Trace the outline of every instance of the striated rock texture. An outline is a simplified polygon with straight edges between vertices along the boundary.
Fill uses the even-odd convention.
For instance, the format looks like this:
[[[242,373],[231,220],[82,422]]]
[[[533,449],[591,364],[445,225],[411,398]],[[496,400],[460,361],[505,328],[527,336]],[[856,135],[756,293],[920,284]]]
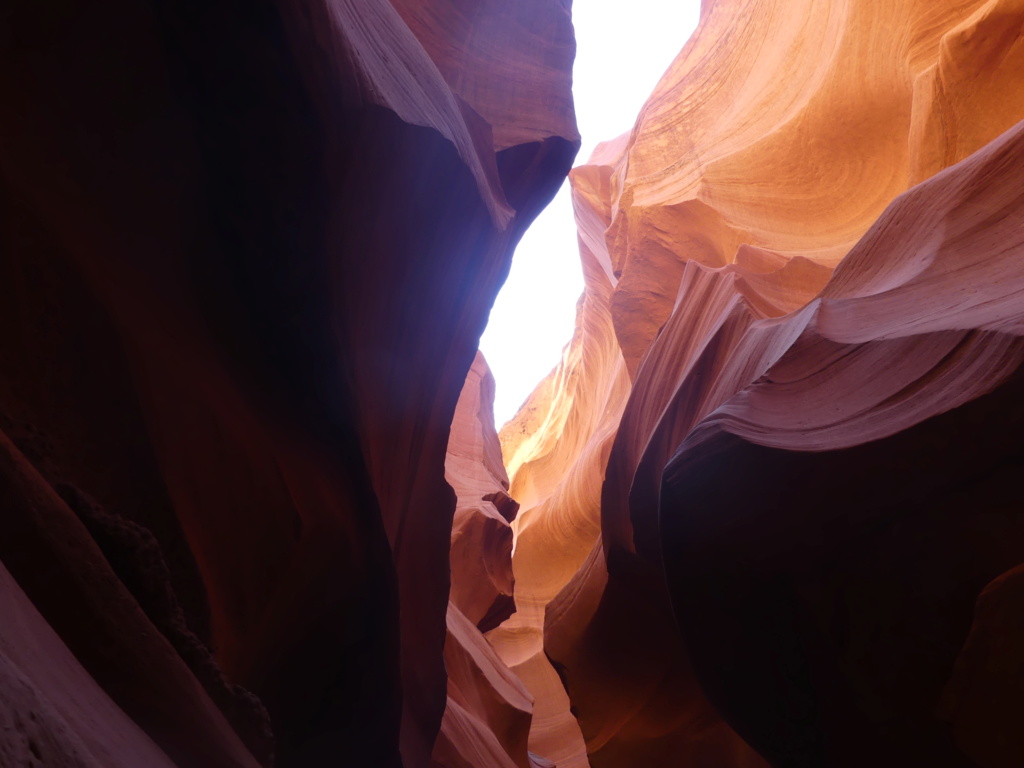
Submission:
[[[45,4],[16,0],[0,9],[0,100],[4,105],[0,168],[0,594],[4,607],[0,631],[0,764],[13,765],[239,767],[336,765],[428,767],[446,705],[445,635],[467,638],[507,615],[511,575],[496,563],[484,594],[462,584],[449,614],[449,562],[456,497],[444,479],[449,427],[490,306],[521,232],[562,182],[578,146],[569,87],[574,46],[568,8],[557,0],[406,3],[381,0],[279,0],[268,2]],[[526,733],[529,698],[509,679],[499,691]],[[506,553],[509,536],[464,519],[459,529]],[[477,505],[484,518],[515,513],[504,490]],[[486,646],[466,642],[463,662],[491,675]],[[456,701],[469,711],[481,695],[473,689]]]
[[[452,534],[451,587],[444,658],[448,675],[448,701],[432,760],[432,768],[544,768],[544,762],[527,749],[534,702],[520,679],[500,660],[483,633],[508,617],[512,610],[512,522],[519,506],[507,495],[508,484],[493,418],[494,380],[482,355],[478,352],[468,375],[457,406],[448,445],[445,475],[458,497]]]
[[[585,284],[575,335],[558,366],[500,435],[514,498],[520,502],[514,559],[516,613],[489,637],[537,700],[530,742],[559,765],[628,768],[635,766],[1011,766],[1024,760],[1012,722],[1021,710],[1015,567],[1024,561],[1024,492],[1020,486],[1024,341],[1024,5],[1004,0],[906,3],[719,0],[703,3],[700,26],[648,100],[632,132],[603,145],[571,175]]]
[[[457,497],[451,536],[451,583],[450,600],[482,633],[494,628],[511,615],[514,605],[512,598],[514,585],[511,560],[513,540],[511,523],[515,518],[520,505],[508,495],[509,484],[494,423],[493,410],[496,383],[481,352],[477,352],[458,401],[447,448],[445,476]]]
[[[495,768],[716,768],[908,766],[1010,768],[1021,765],[1024,460],[1024,5],[1020,1],[708,0],[698,31],[667,72],[630,133],[601,146],[572,176],[586,289],[564,358],[497,440],[491,415],[494,383],[475,346],[517,239],[564,178],[578,146],[570,90],[573,39],[568,6],[559,0],[277,0],[270,2],[43,4],[17,0],[2,7],[0,203],[0,761],[2,766]]]

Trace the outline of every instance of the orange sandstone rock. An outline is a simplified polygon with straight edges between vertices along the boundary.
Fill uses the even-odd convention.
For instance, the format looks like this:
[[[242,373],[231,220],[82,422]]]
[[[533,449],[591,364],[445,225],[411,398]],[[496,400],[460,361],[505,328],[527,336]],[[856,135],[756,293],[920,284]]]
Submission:
[[[516,547],[514,558],[516,614],[488,636],[505,662],[524,680],[535,700],[530,749],[554,761],[561,768],[587,765],[583,741],[560,678],[544,654],[544,609],[585,561],[599,532],[599,496],[603,470],[630,384],[615,338],[608,306],[611,284],[585,236],[603,226],[599,212],[587,224],[581,223],[581,247],[587,291],[581,301],[575,338],[563,354],[563,362],[537,389],[519,413],[501,430],[502,450],[512,478],[511,493],[522,507],[515,523]]]
[[[966,764],[933,709],[970,624],[970,603],[986,582],[1022,560],[1018,520],[1005,516],[998,543],[969,535],[973,525],[996,526],[995,496],[1018,502],[999,475],[961,445],[991,445],[991,462],[1014,467],[1017,410],[1011,406],[1021,351],[1019,137],[1024,110],[1018,80],[1024,10],[1012,3],[720,2],[704,3],[700,26],[645,105],[632,132],[604,145],[571,175],[586,283],[574,338],[558,367],[501,433],[513,494],[521,503],[514,560],[517,614],[491,635],[500,653],[520,674],[549,716],[535,720],[530,743],[559,742],[564,760],[595,766],[853,765]],[[557,668],[585,746],[550,687]],[[949,487],[956,476],[963,494],[993,495],[977,512]],[[911,534],[935,527],[926,544]],[[938,562],[959,563],[941,578]],[[918,626],[897,625],[901,611]]]
[[[493,419],[494,382],[483,356],[478,352],[459,399],[448,445],[446,476],[458,497],[452,534],[452,586],[445,651],[449,695],[440,733],[433,750],[432,765],[438,768],[525,768],[543,766],[543,761],[527,749],[534,701],[520,679],[503,662],[482,633],[507,619],[512,610],[512,521],[519,506],[507,495],[508,485]]]
[[[508,479],[501,459],[500,446],[494,426],[493,407],[495,383],[482,354],[478,352],[466,379],[456,410],[448,443],[445,474],[457,497],[451,537],[451,603],[483,633],[502,623],[513,611],[512,530],[510,525],[518,510],[518,504],[508,493]]]
[[[660,545],[676,618],[706,694],[745,738],[769,759],[833,765],[902,765],[914,758],[936,765],[964,765],[965,758],[936,714],[938,699],[969,628],[974,598],[984,585],[1017,562],[1024,543],[1021,493],[1007,475],[1024,460],[1015,445],[1022,415],[1018,406],[1024,340],[1022,203],[1014,167],[1024,158],[1024,124],[1020,124],[975,154],[899,198],[843,261],[821,295],[800,312],[775,322],[779,333],[794,335],[781,355],[761,358],[764,371],[701,421],[683,440],[662,476],[659,519]],[[746,338],[772,331],[767,323],[754,323]]]
[[[439,736],[434,748],[431,765],[440,768],[530,768],[530,756],[527,748],[533,701],[523,684],[502,662],[481,632],[454,605],[450,603],[445,651],[446,668],[448,675],[448,700]]]

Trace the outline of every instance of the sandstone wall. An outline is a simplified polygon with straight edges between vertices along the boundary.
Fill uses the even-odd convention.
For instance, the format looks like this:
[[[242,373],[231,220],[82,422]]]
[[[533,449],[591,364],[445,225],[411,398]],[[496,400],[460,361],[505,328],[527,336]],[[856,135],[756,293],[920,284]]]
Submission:
[[[1010,765],[1017,754],[1004,719],[977,715],[986,665],[965,647],[975,598],[987,583],[1024,560],[1024,501],[1008,477],[1019,470],[1022,242],[1021,152],[1024,111],[1024,7],[1012,2],[771,2],[720,0],[704,3],[699,28],[661,80],[630,133],[606,143],[571,174],[586,286],[573,339],[557,368],[500,434],[515,498],[521,502],[514,562],[518,613],[490,636],[539,701],[530,743],[561,743],[565,765],[613,766],[910,765]],[[992,609],[985,609],[968,648],[994,647]]]
[[[125,732],[122,761],[160,765],[159,753],[188,768],[269,765],[276,752],[278,765],[427,766],[445,710],[451,524],[457,499],[445,480],[446,447],[455,407],[493,298],[507,272],[514,243],[563,179],[578,146],[569,85],[574,44],[567,7],[539,0],[519,19],[496,3],[432,3],[426,18],[412,4],[343,0],[176,3],[115,1],[88,8],[75,3],[8,3],[0,13],[3,140],[0,152],[0,409],[0,558],[38,614],[0,626],[0,637],[18,649],[47,624],[79,663],[43,672],[5,651],[5,674],[19,676],[26,700],[58,696],[74,706],[35,711],[49,734],[75,734],[89,744],[87,709],[106,697],[142,730]],[[0,741],[31,731],[18,701],[4,700],[2,711],[18,725]],[[69,765],[114,765],[113,758],[64,748]],[[10,600],[22,595],[6,580]]]

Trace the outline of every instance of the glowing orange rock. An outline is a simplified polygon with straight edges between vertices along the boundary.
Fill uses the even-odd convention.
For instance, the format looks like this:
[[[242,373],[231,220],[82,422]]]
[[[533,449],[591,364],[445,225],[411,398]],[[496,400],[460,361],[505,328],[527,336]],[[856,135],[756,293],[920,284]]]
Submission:
[[[898,198],[845,259],[819,297],[793,316],[753,323],[743,337],[756,353],[725,367],[754,374],[682,439],[662,476],[658,531],[674,612],[703,689],[743,736],[771,761],[791,759],[830,765],[855,765],[885,754],[884,765],[904,765],[912,756],[940,766],[964,764],[945,723],[937,717],[939,696],[969,629],[975,594],[1019,559],[1024,547],[1024,496],[1011,477],[1024,463],[1013,437],[1024,419],[1019,405],[1024,342],[1023,200],[1015,169],[1024,158],[1024,122],[967,159]]]
[[[842,499],[879,472],[874,502],[923,494],[929,461],[951,475],[963,457],[952,436],[992,444],[996,463],[1018,460],[982,413],[1011,398],[1021,357],[1020,240],[1022,203],[1013,171],[1019,167],[1024,10],[1016,2],[770,4],[741,0],[704,3],[700,27],[652,94],[631,133],[607,143],[571,175],[586,285],[574,338],[556,369],[501,434],[513,494],[521,503],[514,560],[517,613],[490,636],[539,701],[530,743],[560,742],[565,762],[602,768],[650,765],[760,766],[799,755],[809,765],[909,764],[915,760],[958,765],[948,733],[925,704],[934,704],[970,623],[970,602],[987,581],[1023,559],[1017,518],[1004,529],[1006,556],[973,540],[954,524],[931,523],[918,503],[917,529],[864,530],[899,517],[857,517]],[[963,562],[946,608],[892,559],[911,530],[939,529],[923,560],[938,563],[940,551]],[[784,569],[810,568],[815,545],[848,558],[876,558],[923,595],[912,612],[910,588],[890,586],[890,600],[864,585],[886,580],[866,567],[833,579],[860,602],[848,617],[836,584]],[[934,652],[884,680],[860,662],[875,655],[889,664],[932,632]],[[882,637],[879,622],[896,621],[900,610],[918,616],[920,629]],[[825,657],[840,658],[868,702],[843,689]],[[881,469],[898,466],[896,445],[908,450],[904,480]],[[982,489],[987,483],[976,460],[967,487]],[[807,632],[838,621],[827,642]],[[770,565],[804,591],[785,592]],[[837,527],[826,532],[808,522],[815,513]],[[568,702],[549,691],[558,677],[568,691]],[[843,550],[842,534],[868,543]],[[806,551],[784,547],[787,534]],[[823,686],[817,700],[805,680]],[[841,648],[845,625],[852,650]]]

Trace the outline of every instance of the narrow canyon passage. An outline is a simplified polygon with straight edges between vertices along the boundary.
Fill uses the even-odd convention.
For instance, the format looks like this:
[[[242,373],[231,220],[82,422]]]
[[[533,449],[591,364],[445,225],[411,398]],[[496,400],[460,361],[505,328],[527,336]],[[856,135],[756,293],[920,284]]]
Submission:
[[[320,768],[911,768],[1024,767],[1024,405],[1024,4],[1016,0],[795,0],[704,0],[698,25],[626,130],[581,155],[573,98],[574,26],[565,0],[298,0],[106,3],[88,10],[61,2],[12,2],[1,9],[3,134],[0,167],[0,768]],[[584,289],[562,359],[500,430],[494,424],[495,380],[477,346],[517,244],[568,175]]]

